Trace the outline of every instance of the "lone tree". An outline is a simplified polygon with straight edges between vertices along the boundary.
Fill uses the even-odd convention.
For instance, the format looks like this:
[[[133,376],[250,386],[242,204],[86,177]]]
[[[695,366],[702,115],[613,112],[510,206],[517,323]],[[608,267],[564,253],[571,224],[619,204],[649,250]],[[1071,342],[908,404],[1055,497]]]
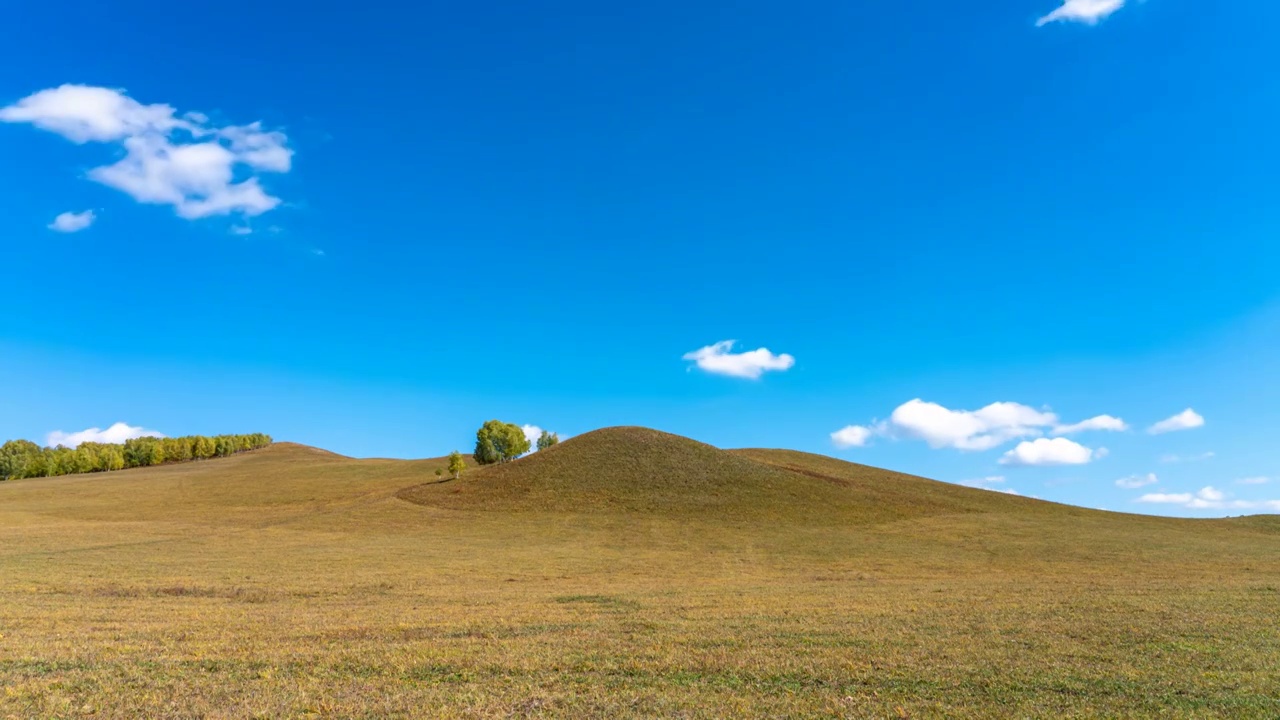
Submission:
[[[559,443],[560,441],[557,434],[545,430],[539,438],[538,438],[536,446],[539,451],[544,450]]]
[[[508,462],[531,450],[531,444],[519,426],[497,420],[492,420],[485,423],[477,432],[477,440],[474,455],[477,462],[482,465]]]
[[[465,463],[463,457],[459,452],[455,450],[449,455],[448,468],[454,480],[458,479],[465,468]]]

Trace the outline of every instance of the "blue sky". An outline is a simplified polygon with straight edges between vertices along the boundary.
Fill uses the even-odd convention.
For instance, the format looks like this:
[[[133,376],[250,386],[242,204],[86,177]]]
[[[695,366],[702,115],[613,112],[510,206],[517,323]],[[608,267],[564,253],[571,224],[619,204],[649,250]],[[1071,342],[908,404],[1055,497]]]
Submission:
[[[564,0],[526,8],[469,4],[318,4],[306,12],[230,0],[212,15],[192,6],[156,13],[140,2],[65,6],[20,1],[0,49],[0,140],[5,314],[0,330],[0,437],[46,438],[120,422],[169,434],[259,431],[357,456],[433,456],[470,445],[476,426],[492,416],[572,434],[611,424],[645,424],[724,446],[787,446],[957,482],[999,477],[988,486],[1091,507],[1197,516],[1280,511],[1276,361],[1280,322],[1280,216],[1275,199],[1280,95],[1272,37],[1280,6],[1255,0],[1213,5],[1166,0],[1001,0],[980,4],[740,3],[699,7],[662,1],[624,9]],[[1191,408],[1203,424],[1153,435],[1148,428]],[[1104,415],[1111,430],[1068,427]]]

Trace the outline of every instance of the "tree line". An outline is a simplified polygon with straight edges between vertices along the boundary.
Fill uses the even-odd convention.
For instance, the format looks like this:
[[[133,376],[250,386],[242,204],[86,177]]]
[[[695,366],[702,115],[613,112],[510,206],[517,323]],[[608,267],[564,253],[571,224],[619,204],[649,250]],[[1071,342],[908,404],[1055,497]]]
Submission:
[[[128,440],[121,444],[85,442],[74,448],[60,446],[48,448],[26,440],[12,440],[0,445],[0,479],[44,477],[109,471],[223,457],[268,446],[274,441],[268,434],[256,433],[243,435],[191,436],[172,438],[142,437]]]

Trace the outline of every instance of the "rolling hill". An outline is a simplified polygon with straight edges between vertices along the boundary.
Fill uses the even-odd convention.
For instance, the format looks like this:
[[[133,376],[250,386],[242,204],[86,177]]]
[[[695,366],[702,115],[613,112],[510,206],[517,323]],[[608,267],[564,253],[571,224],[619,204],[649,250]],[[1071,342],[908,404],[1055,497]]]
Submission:
[[[443,508],[503,512],[569,512],[624,513],[780,522],[880,522],[939,514],[1028,510],[1035,502],[1006,495],[952,485],[807,454],[764,450],[726,451],[686,438],[646,428],[618,427],[590,432],[515,462],[474,470],[461,483],[433,483],[407,489],[398,495],[409,502]]]
[[[725,450],[644,428],[607,428],[505,465],[469,469],[458,482],[436,476],[445,460],[359,460],[289,443],[222,459],[109,473],[0,482],[0,717],[948,717],[1277,717],[1280,709],[1280,517],[1195,521],[1100,512],[947,484],[786,449]]]

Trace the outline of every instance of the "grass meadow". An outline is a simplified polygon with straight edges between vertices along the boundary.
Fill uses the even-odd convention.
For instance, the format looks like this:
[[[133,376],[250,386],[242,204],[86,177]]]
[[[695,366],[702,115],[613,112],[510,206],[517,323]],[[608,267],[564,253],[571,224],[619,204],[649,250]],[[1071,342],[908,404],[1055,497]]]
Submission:
[[[1061,717],[1280,718],[1280,517],[1193,521],[1101,513],[952,486],[782,450],[725,452],[648,431],[603,431],[506,466],[465,473],[460,481],[438,482],[434,472],[444,461],[353,460],[288,443],[226,459],[98,475],[22,480],[0,484],[0,718],[556,717],[573,718],[916,718]]]

